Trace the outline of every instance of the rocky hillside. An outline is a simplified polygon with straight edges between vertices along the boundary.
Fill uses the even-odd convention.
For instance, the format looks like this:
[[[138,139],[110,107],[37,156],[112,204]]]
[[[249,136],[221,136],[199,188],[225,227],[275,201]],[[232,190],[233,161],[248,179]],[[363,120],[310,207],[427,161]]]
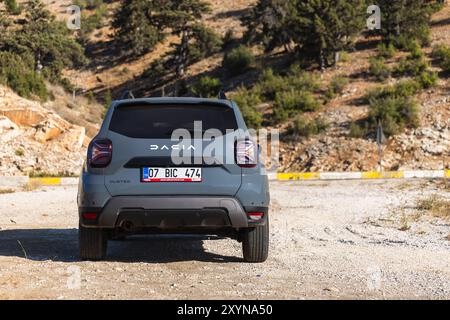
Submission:
[[[368,106],[360,103],[367,90],[375,87],[380,84],[372,80],[367,75],[369,67],[368,59],[376,54],[374,48],[369,48],[350,53],[348,61],[339,63],[337,67],[328,70],[321,74],[322,81],[326,82],[336,75],[346,77],[350,79],[343,92],[318,111],[310,115],[311,118],[321,118],[328,122],[330,126],[327,130],[314,137],[292,142],[283,143],[281,153],[281,171],[356,171],[378,169],[378,150],[376,142],[372,139],[360,139],[348,137],[349,129],[349,123],[365,117],[368,112]],[[450,168],[450,79],[444,75],[440,79],[435,87],[424,91],[415,96],[419,106],[419,125],[417,129],[406,129],[401,133],[388,138],[383,147],[383,157],[382,166],[384,170],[398,170],[427,169],[434,170]],[[432,47],[439,44],[450,44],[450,7],[448,3],[444,9],[433,16],[431,32],[431,45],[424,50],[429,54]],[[396,79],[389,79],[388,84],[394,84]],[[395,56],[393,60],[399,59]]]
[[[112,12],[118,6],[118,1],[107,1],[108,13],[104,16],[102,26],[95,29],[90,35],[87,50],[90,62],[85,68],[64,70],[64,75],[77,89],[77,98],[73,102],[70,94],[59,87],[47,84],[52,97],[49,102],[41,103],[21,98],[5,87],[0,87],[0,174],[77,174],[85,154],[85,146],[98,129],[104,109],[95,99],[102,101],[110,91],[116,99],[124,89],[131,88],[140,94],[159,95],[164,88],[169,88],[174,83],[170,79],[161,86],[156,80],[148,76],[149,65],[165,56],[171,48],[171,43],[179,41],[177,36],[169,35],[150,52],[131,60],[116,59],[111,26]],[[352,51],[334,67],[322,71],[312,70],[319,78],[319,90],[325,92],[334,78],[343,76],[348,80],[343,89],[316,110],[303,114],[306,120],[322,119],[327,125],[326,129],[314,135],[303,136],[288,136],[287,132],[292,123],[291,119],[277,125],[265,123],[266,127],[279,129],[283,138],[281,145],[281,171],[349,171],[374,170],[378,168],[378,149],[373,137],[350,137],[350,124],[368,117],[369,105],[362,101],[367,91],[381,84],[369,76],[369,60],[377,54],[377,48],[361,37]],[[411,169],[441,169],[450,167],[450,80],[445,74],[439,79],[434,87],[421,91],[414,96],[419,108],[419,124],[417,128],[408,128],[388,138],[383,147],[383,159],[382,166],[384,170]],[[265,69],[269,67],[275,69],[286,64],[286,59],[281,52],[265,53],[255,45],[255,66],[247,72],[239,76],[229,77],[221,65],[225,52],[218,52],[189,66],[186,72],[188,86],[204,75],[219,78],[232,96],[240,85],[252,87]],[[212,11],[203,17],[203,22],[223,38],[231,29],[234,41],[241,39],[244,29],[239,20],[257,0],[242,0],[230,2],[210,0]],[[432,47],[438,44],[450,44],[450,8],[448,4],[433,16],[431,27],[431,43],[423,50],[433,71],[439,73],[440,69],[433,64],[430,56]],[[47,1],[48,8],[61,20],[66,19],[65,11],[68,1]],[[270,103],[262,103],[255,108],[266,117],[273,111],[274,105]],[[389,60],[389,64],[397,64],[405,54],[399,51]],[[400,80],[390,77],[382,85],[394,85]]]
[[[0,174],[5,175],[21,175],[25,174],[34,175],[78,175],[86,150],[86,146],[89,140],[86,136],[84,127],[72,124],[39,103],[21,98],[5,86],[0,86]]]

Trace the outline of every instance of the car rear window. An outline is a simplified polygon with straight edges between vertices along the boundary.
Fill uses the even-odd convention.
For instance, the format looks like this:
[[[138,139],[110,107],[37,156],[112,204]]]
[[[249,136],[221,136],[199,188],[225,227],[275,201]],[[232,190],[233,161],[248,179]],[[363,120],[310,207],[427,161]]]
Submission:
[[[160,139],[166,139],[171,137],[173,131],[177,129],[186,129],[190,131],[194,130],[194,121],[202,121],[202,131],[210,129],[217,129],[225,135],[227,129],[237,130],[237,125],[233,109],[225,106],[207,105],[136,105],[132,106],[118,106],[114,112],[110,123],[109,130],[133,138]]]

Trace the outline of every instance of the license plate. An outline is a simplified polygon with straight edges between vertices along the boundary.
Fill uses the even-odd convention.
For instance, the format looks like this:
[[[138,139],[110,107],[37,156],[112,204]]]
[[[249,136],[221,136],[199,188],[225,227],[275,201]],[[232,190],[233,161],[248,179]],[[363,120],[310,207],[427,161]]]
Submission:
[[[144,167],[142,171],[142,182],[202,182],[202,168],[154,168]]]

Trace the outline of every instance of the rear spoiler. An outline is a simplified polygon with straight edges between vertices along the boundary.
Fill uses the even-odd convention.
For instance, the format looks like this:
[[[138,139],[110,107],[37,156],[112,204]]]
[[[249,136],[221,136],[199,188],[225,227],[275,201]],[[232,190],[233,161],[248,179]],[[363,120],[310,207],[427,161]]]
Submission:
[[[139,106],[166,105],[188,105],[193,106],[197,105],[202,106],[209,106],[224,107],[233,108],[229,100],[222,100],[224,101],[214,100],[209,101],[207,100],[187,100],[165,99],[164,100],[157,98],[152,98],[150,99],[141,99],[123,100],[119,100],[115,101],[115,108],[122,108]]]

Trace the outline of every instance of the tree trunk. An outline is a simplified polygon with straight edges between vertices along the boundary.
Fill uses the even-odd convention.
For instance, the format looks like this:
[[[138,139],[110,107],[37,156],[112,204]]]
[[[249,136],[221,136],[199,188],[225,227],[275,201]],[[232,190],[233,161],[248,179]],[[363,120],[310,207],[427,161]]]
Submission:
[[[179,50],[179,55],[177,60],[176,73],[175,96],[179,96],[183,88],[184,82],[183,84],[184,79],[183,79],[185,74],[188,61],[189,39],[189,31],[187,26],[184,26],[182,33],[182,37]]]
[[[180,51],[178,60],[177,71],[177,77],[178,79],[184,76],[187,62],[188,52],[189,36],[187,27],[185,27],[182,32],[182,38],[180,46]]]
[[[334,66],[338,65],[337,64],[340,60],[340,53],[339,51],[335,51],[334,56]]]
[[[326,66],[325,62],[324,51],[323,53],[323,48],[320,48],[319,52],[320,66],[321,71],[324,71]]]

